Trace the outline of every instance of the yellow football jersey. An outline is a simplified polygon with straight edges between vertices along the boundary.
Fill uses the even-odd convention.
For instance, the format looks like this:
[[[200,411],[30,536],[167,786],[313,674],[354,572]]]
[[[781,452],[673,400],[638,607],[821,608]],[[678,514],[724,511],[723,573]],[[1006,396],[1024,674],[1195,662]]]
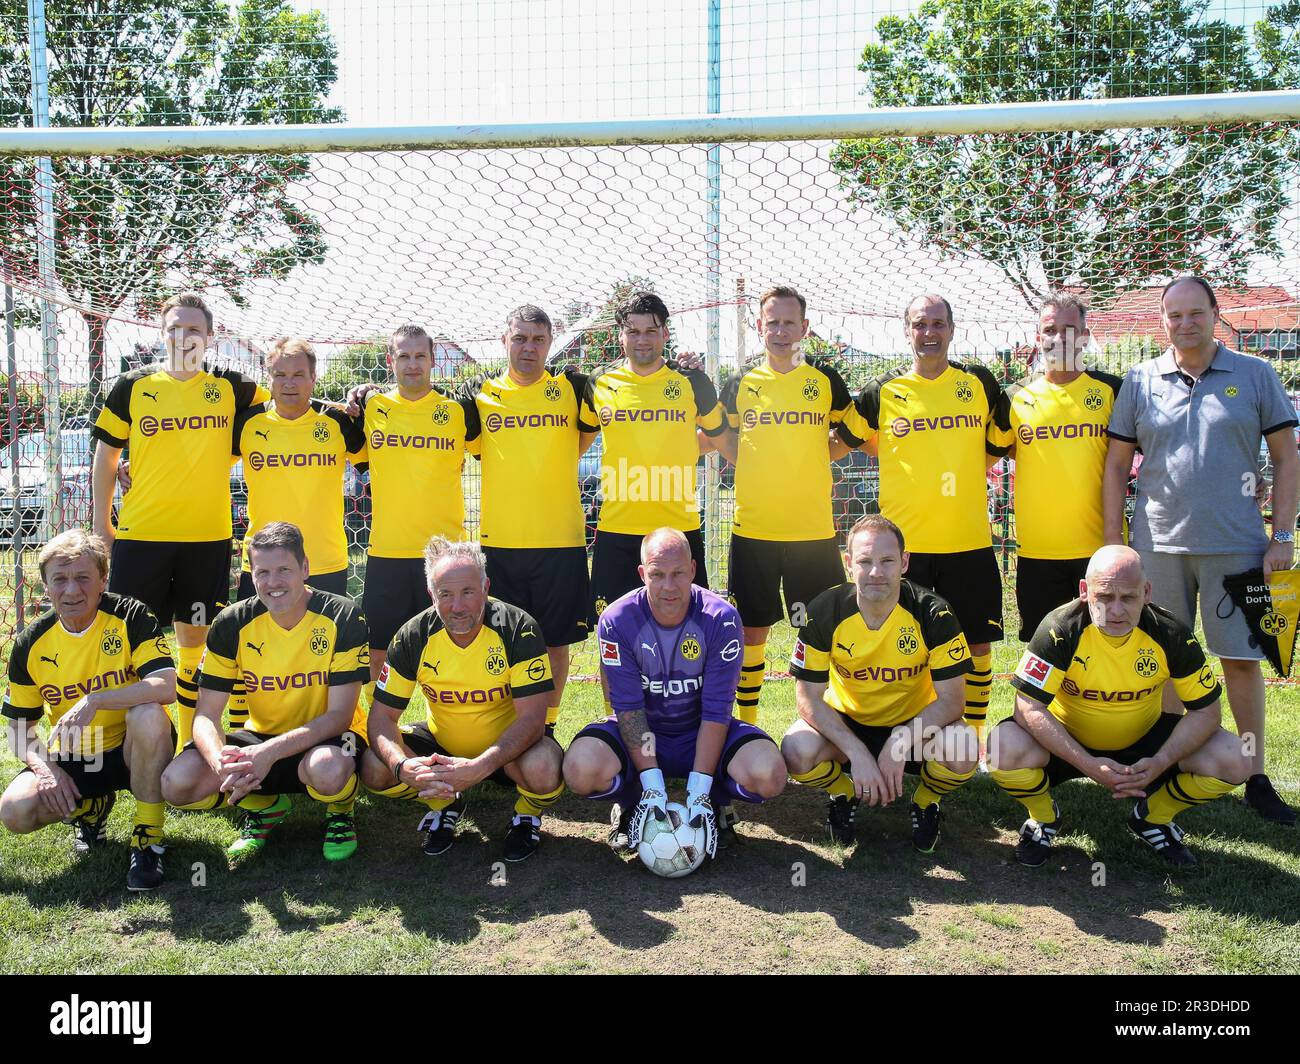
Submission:
[[[247,729],[266,735],[278,735],[300,727],[327,712],[329,688],[369,681],[369,651],[365,620],[358,606],[350,599],[310,588],[306,613],[292,629],[286,630],[276,622],[256,595],[223,609],[208,632],[198,687],[230,693],[241,682],[249,703]],[[358,704],[349,729],[365,738],[365,712]]]
[[[1045,616],[1016,669],[1011,683],[1018,691],[1046,705],[1080,744],[1092,750],[1115,751],[1127,748],[1148,732],[1161,715],[1162,688],[1172,679],[1177,694],[1189,711],[1212,705],[1220,696],[1220,687],[1194,634],[1164,609],[1152,605],[1144,606],[1137,625],[1125,638],[1109,637],[1093,625],[1086,601],[1074,601],[1058,608]]]
[[[842,420],[853,401],[839,373],[826,359],[810,358],[797,363],[789,373],[778,373],[765,358],[725,382],[721,399],[731,428],[739,433],[735,481],[734,533],[761,540],[790,541],[826,539],[835,535],[832,507],[832,478],[828,444],[830,430]]]
[[[79,634],[69,633],[50,609],[16,637],[10,657],[3,715],[12,719],[39,720],[44,714],[52,727],[83,697],[94,692],[122,688],[154,673],[175,668],[167,641],[160,625],[144,604],[130,597],[104,593],[91,626]],[[99,711],[80,737],[77,752],[88,756],[121,746],[126,732],[125,709]]]
[[[893,726],[913,719],[935,699],[933,682],[962,675],[974,669],[969,649],[959,624],[947,603],[934,592],[903,579],[898,603],[879,630],[869,629],[857,605],[855,586],[849,582],[821,593],[809,605],[807,623],[800,629],[792,654],[791,675],[813,683],[829,682],[825,697],[826,704],[866,726]]]
[[[713,383],[703,371],[680,368],[670,360],[650,375],[638,375],[625,363],[590,377],[582,403],[580,425],[583,432],[602,431],[604,443],[600,475],[602,502],[597,529],[614,533],[644,535],[663,526],[690,532],[700,527],[696,466],[700,456],[696,426],[712,437],[724,432],[723,412]]]
[[[244,541],[243,570],[251,569],[246,546],[254,534],[267,524],[278,521],[291,522],[302,531],[311,573],[318,576],[345,570],[348,560],[343,510],[345,463],[350,456],[360,462],[365,450],[364,437],[357,421],[313,399],[311,408],[301,416],[289,421],[279,415],[273,404],[259,404],[237,415],[233,437],[233,455],[242,458],[244,476],[248,491],[248,531]]]
[[[875,433],[879,437],[880,512],[902,528],[908,550],[925,553],[957,553],[991,546],[986,479],[986,454],[1001,456],[1007,453],[1008,411],[1006,397],[990,371],[980,364],[968,366],[953,362],[933,381],[908,368],[898,370],[868,383],[839,428],[841,437],[854,448]]]
[[[1010,437],[1014,440],[1016,537],[1020,556],[1038,559],[1074,559],[1090,557],[1103,544],[1102,483],[1108,441],[1106,430],[1122,378],[1088,369],[1070,383],[1058,386],[1041,375],[1007,390],[1010,407]]]
[[[557,374],[546,372],[535,384],[520,386],[507,373],[470,385],[465,394],[477,404],[481,433],[470,449],[482,462],[480,540],[484,546],[512,548],[548,548],[584,546],[585,526],[578,485],[579,436],[579,406],[588,378],[570,367]]]
[[[370,395],[364,406],[364,431],[367,449],[364,459],[369,462],[372,520],[369,554],[389,558],[419,558],[431,536],[441,535],[453,540],[465,539],[465,514],[461,475],[467,441],[476,439],[480,429],[475,402],[450,398],[435,389],[416,402],[402,398],[398,391]]]
[[[249,406],[270,400],[270,394],[245,375],[229,369],[204,367],[200,373],[182,382],[160,368],[146,367],[123,374],[113,385],[97,415],[92,436],[115,448],[128,447],[132,485],[124,496],[118,518],[117,537],[126,540],[181,542],[214,541],[231,538],[230,445],[235,416]]]
[[[462,649],[451,640],[433,606],[406,623],[392,640],[375,692],[376,701],[403,712],[417,687],[423,692],[428,709],[427,727],[451,756],[478,757],[515,721],[514,699],[554,690],[548,654],[536,622],[520,608],[489,597],[482,626],[471,645]]]

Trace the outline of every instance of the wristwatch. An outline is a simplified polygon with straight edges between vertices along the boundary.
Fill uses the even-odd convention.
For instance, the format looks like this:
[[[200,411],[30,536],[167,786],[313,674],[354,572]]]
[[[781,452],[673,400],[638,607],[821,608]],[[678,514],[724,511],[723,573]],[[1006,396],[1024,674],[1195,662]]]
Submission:
[[[1295,535],[1294,531],[1284,530],[1274,531],[1272,538],[1274,542],[1289,544],[1293,544],[1295,540]]]

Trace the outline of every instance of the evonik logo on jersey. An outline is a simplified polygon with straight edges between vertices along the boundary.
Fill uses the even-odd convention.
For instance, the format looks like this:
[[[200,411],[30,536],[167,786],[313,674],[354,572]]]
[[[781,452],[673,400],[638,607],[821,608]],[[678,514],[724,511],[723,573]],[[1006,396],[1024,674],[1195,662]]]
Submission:
[[[314,467],[336,467],[338,463],[338,456],[333,454],[265,454],[255,451],[247,455],[248,466],[255,471],[266,469],[280,469]]]
[[[450,451],[456,449],[456,440],[452,438],[403,434],[399,433],[387,433],[376,429],[370,433],[369,444],[371,450],[380,450],[386,447],[397,447],[401,448]]]
[[[825,413],[806,411],[771,411],[759,412],[752,408],[745,411],[742,417],[742,424],[747,428],[753,428],[757,426],[800,426],[804,425],[821,426],[825,425],[827,418]]]
[[[689,677],[678,679],[671,679],[666,682],[658,679],[653,680],[642,674],[641,683],[644,690],[652,694],[674,696],[693,693],[702,690],[703,677]]]
[[[185,417],[158,417],[147,415],[139,419],[140,432],[146,437],[151,437],[161,432],[213,429],[229,429],[230,417],[226,415],[196,415]]]
[[[659,422],[684,423],[687,419],[686,411],[678,409],[615,409],[604,405],[599,412],[601,424],[607,426],[613,423],[646,423]]]
[[[509,683],[486,689],[436,689],[427,684],[421,684],[422,691],[430,704],[462,705],[469,704],[488,704],[510,698],[512,689]]]
[[[900,417],[894,419],[891,423],[891,433],[896,438],[902,438],[914,432],[971,428],[984,429],[982,416],[967,414],[962,415],[945,415],[937,417],[920,417],[911,419]]]
[[[1035,426],[1021,425],[1017,431],[1017,437],[1020,443],[1027,446],[1036,440],[1042,441],[1061,439],[1102,438],[1106,437],[1106,425],[1097,423],[1068,423],[1059,425]]]
[[[489,432],[493,433],[504,430],[529,429],[548,427],[566,428],[570,425],[569,415],[553,414],[502,415],[494,412],[488,414],[483,421],[484,428]]]
[[[242,673],[243,682],[247,691],[283,692],[290,690],[301,690],[316,686],[329,686],[329,673],[323,670],[308,672],[297,672],[286,675],[264,675],[260,676],[245,669]]]
[[[134,682],[136,678],[133,669],[111,669],[82,681],[62,686],[51,684],[42,685],[39,689],[42,699],[53,708],[65,701],[75,701],[86,695],[97,691],[108,690]]]

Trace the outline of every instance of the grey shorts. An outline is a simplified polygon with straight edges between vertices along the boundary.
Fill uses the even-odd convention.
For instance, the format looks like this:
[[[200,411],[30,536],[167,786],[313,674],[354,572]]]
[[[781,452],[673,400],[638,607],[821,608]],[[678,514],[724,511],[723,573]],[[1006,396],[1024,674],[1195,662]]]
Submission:
[[[1168,610],[1179,620],[1194,630],[1198,598],[1207,651],[1220,658],[1263,661],[1265,655],[1254,643],[1245,616],[1225,592],[1223,577],[1261,567],[1263,552],[1205,555],[1140,551],[1143,567],[1152,586],[1152,601]]]

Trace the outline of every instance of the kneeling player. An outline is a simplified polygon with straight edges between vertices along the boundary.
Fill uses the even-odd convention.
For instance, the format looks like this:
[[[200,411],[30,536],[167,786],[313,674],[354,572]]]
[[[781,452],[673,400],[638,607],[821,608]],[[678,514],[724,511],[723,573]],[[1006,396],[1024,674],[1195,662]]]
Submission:
[[[175,747],[175,737],[164,707],[175,699],[176,671],[159,623],[141,601],[107,592],[109,549],[102,539],[76,529],[54,537],[37,557],[42,578],[53,608],[18,635],[11,652],[3,714],[10,719],[9,747],[26,766],[0,796],[0,820],[11,833],[30,833],[57,821],[70,821],[76,829],[74,844],[82,853],[105,839],[105,826],[119,790],[129,789],[136,798],[136,818],[132,836],[127,888],[137,891],[157,888],[163,877],[161,846],[164,810],[160,779]],[[36,736],[36,722],[45,714],[52,727],[47,749]]]
[[[201,672],[193,741],[163,773],[163,792],[170,803],[185,808],[214,809],[224,800],[246,811],[240,837],[227,851],[235,859],[258,853],[291,807],[290,794],[305,792],[328,808],[322,853],[332,862],[350,857],[358,847],[352,813],[358,789],[356,758],[365,748],[365,717],[358,704],[362,683],[369,677],[365,619],[353,600],[306,586],[309,571],[300,530],[287,522],[270,522],[250,539],[249,556],[256,595],[221,611],[209,632]],[[248,726],[223,735],[221,715],[238,680],[247,689]]]
[[[791,667],[799,717],[782,739],[782,751],[794,780],[829,792],[828,822],[833,840],[847,846],[855,842],[853,819],[860,798],[883,806],[902,796],[904,772],[921,776],[910,809],[915,849],[933,852],[940,832],[940,799],[972,777],[977,766],[978,742],[974,729],[961,721],[965,706],[965,675],[973,668],[968,645],[948,604],[934,592],[903,579],[909,560],[900,528],[880,515],[867,515],[849,531],[845,556],[852,582],[822,593],[809,604],[809,617],[796,642]]]
[[[1106,546],[1093,554],[1079,592],[1084,598],[1059,607],[1043,618],[1011,681],[1018,691],[1014,720],[1002,721],[989,738],[989,764],[994,780],[1029,810],[1015,852],[1021,864],[1042,865],[1062,824],[1050,786],[1085,775],[1108,788],[1114,797],[1137,800],[1128,822],[1130,830],[1171,865],[1196,864],[1172,818],[1179,812],[1226,794],[1250,776],[1250,762],[1243,753],[1241,740],[1220,728],[1220,688],[1194,635],[1168,612],[1153,605],[1139,555],[1125,546]],[[1189,712],[1182,716],[1161,713],[1162,688],[1169,680]]]
[[[719,836],[715,812],[735,799],[759,803],[783,791],[787,771],[776,746],[764,731],[731,716],[741,667],[742,635],[738,611],[714,592],[692,584],[696,569],[686,534],[664,527],[648,535],[642,543],[639,573],[644,586],[619,598],[601,614],[598,630],[600,651],[615,716],[587,725],[574,740],[563,761],[565,780],[572,791],[587,798],[616,800],[610,844],[618,851],[635,848],[649,816],[666,819],[666,777],[686,777],[688,820],[706,829],[706,849],[713,857]]]
[[[450,848],[465,805],[463,793],[486,778],[515,788],[519,796],[505,843],[505,861],[522,862],[538,848],[542,813],[563,794],[561,747],[544,732],[553,685],[547,651],[536,622],[524,610],[489,596],[485,560],[479,545],[434,537],[425,548],[425,572],[434,604],[403,625],[392,641],[377,686],[369,720],[372,748],[362,761],[362,779],[371,791],[389,797],[423,801],[429,808],[420,825],[426,854],[436,856]],[[428,705],[427,720],[411,727],[399,727],[400,719],[418,685]]]

